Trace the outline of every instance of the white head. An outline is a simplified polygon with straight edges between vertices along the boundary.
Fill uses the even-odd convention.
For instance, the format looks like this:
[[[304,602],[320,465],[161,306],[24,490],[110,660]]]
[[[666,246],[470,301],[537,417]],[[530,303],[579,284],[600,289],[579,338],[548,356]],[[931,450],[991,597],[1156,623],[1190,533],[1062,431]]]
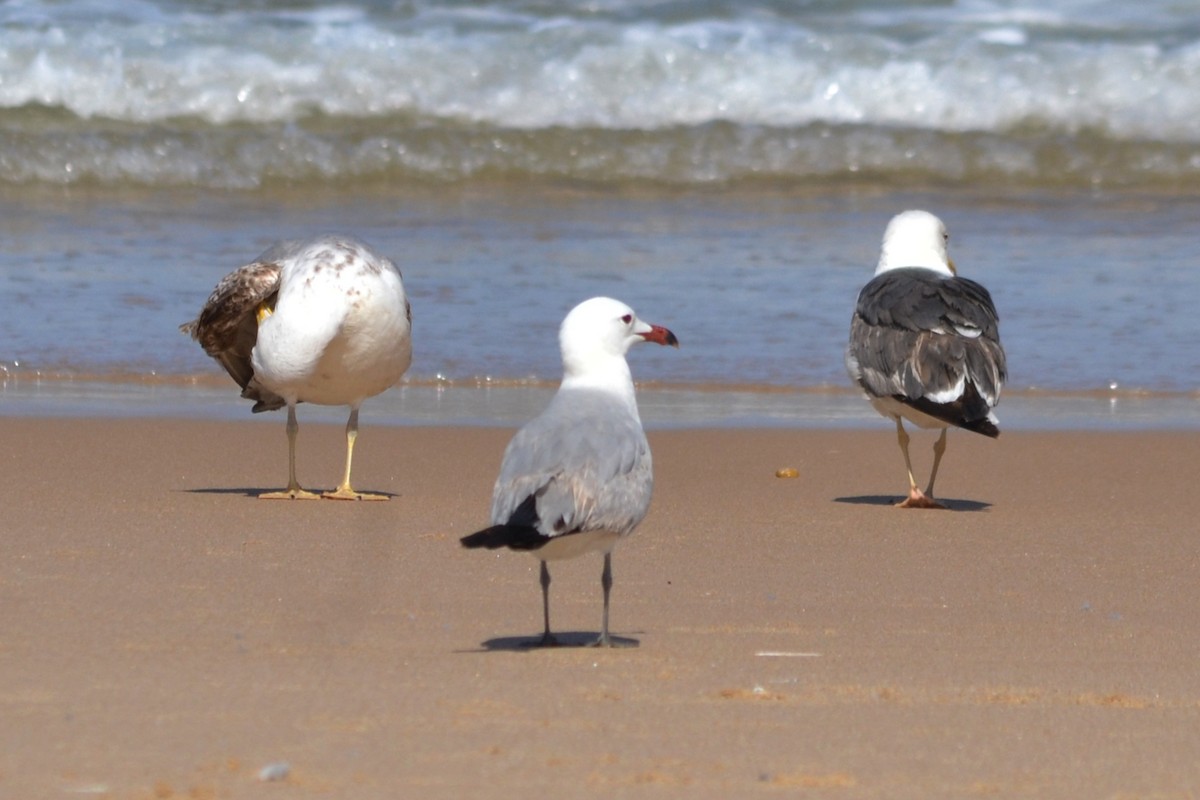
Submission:
[[[567,314],[561,326],[559,336],[565,376],[574,377],[604,371],[618,361],[624,366],[624,356],[632,345],[644,341],[678,347],[678,340],[668,329],[640,321],[633,310],[622,302],[606,297],[595,297],[579,304]]]
[[[921,267],[938,271],[950,275],[956,274],[955,266],[947,253],[948,234],[945,225],[937,216],[923,210],[907,210],[893,217],[885,230],[880,257],[875,275],[891,269],[910,267]]]

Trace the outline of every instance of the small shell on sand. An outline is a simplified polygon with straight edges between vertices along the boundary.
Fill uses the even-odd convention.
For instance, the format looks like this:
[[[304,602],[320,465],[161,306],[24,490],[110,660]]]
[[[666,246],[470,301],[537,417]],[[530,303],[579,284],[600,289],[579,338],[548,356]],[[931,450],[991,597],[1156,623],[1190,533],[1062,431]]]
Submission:
[[[283,762],[276,762],[264,766],[258,773],[258,779],[263,782],[280,781],[286,780],[291,770],[290,764]]]

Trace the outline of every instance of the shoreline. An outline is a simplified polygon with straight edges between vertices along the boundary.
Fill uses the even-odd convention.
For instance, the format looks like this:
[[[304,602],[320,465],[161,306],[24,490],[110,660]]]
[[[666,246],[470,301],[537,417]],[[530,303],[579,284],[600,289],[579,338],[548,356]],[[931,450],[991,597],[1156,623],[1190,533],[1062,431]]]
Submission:
[[[464,551],[456,540],[485,523],[492,482],[510,429],[363,425],[355,460],[356,487],[393,495],[390,503],[268,502],[250,497],[287,477],[283,425],[161,419],[0,418],[6,558],[0,561],[0,714],[0,793],[16,797],[91,796],[111,798],[259,796],[264,768],[275,767],[280,790],[299,796],[501,798],[523,793],[560,797],[749,797],[804,790],[845,798],[1186,796],[1200,779],[1198,719],[1195,522],[1200,516],[1200,432],[1015,432],[999,440],[953,436],[937,487],[950,513],[890,509],[903,486],[903,466],[891,431],[732,429],[651,431],[656,494],[646,521],[614,555],[613,630],[636,648],[525,650],[519,643],[541,631],[536,561],[522,554]],[[599,562],[586,557],[554,566],[552,622],[570,641],[583,640],[599,626]],[[337,481],[345,444],[341,425],[300,423],[300,480],[315,490]],[[913,436],[915,467],[927,469],[930,437]],[[774,477],[786,465],[799,470],[795,480]]]
[[[120,377],[85,379],[13,375],[0,379],[0,417],[107,418],[149,417],[186,419],[279,421],[280,414],[251,415],[248,403],[240,399],[233,384],[222,376],[207,377],[157,376],[135,381]],[[722,428],[875,429],[886,423],[857,392],[848,387],[738,387],[637,384],[640,412],[647,429]],[[1006,390],[997,412],[1003,430],[1200,430],[1200,393],[1186,392]],[[363,404],[363,425],[398,426],[518,426],[541,411],[557,387],[557,381],[465,382],[408,381]],[[345,408],[304,405],[299,413],[302,422],[345,422]]]

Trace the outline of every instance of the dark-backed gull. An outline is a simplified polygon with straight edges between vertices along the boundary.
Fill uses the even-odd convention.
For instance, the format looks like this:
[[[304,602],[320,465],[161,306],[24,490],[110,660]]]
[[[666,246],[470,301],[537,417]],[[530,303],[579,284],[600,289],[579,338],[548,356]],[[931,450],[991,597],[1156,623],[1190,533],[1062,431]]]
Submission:
[[[981,284],[959,276],[947,253],[948,232],[940,219],[928,212],[910,209],[894,217],[887,226],[875,277],[861,289],[852,319],[845,359],[848,372],[880,414],[894,420],[908,475],[909,492],[901,507],[942,508],[933,498],[933,487],[946,445],[947,427],[955,426],[991,437],[999,436],[998,422],[993,412],[1006,377],[1006,357],[999,338],[997,313],[988,291]],[[909,456],[909,437],[902,424],[905,419],[922,428],[940,428],[928,485],[924,491],[918,488]]]

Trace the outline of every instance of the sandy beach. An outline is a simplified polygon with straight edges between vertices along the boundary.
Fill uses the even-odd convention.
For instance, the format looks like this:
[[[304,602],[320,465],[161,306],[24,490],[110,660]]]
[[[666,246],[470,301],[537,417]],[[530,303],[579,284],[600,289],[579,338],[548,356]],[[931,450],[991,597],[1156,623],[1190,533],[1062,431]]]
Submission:
[[[1195,260],[1200,178],[1199,25],[1191,3],[920,3],[370,2],[236,3],[181,0],[0,1],[0,784],[0,800],[377,800],[738,800],[763,796],[898,800],[1200,800],[1200,275]],[[181,330],[224,276],[279,242],[329,233],[361,240],[403,270],[415,359],[398,385],[364,405],[353,485],[389,502],[263,501],[289,474],[283,414],[253,416],[222,368]],[[543,625],[537,561],[525,554],[463,550],[458,540],[488,524],[492,485],[513,430],[544,408],[564,372],[557,332],[567,311],[592,296],[616,297],[678,338],[682,348],[641,348],[629,361],[654,456],[656,487],[648,518],[615,552],[610,632],[629,647],[583,648],[601,629],[600,557],[553,566],[552,625],[569,647],[530,650]],[[909,208],[937,214],[959,274],[988,287],[1008,362],[999,441],[955,430],[936,486],[947,512],[893,509],[908,487],[895,434],[847,376],[845,353],[856,299],[877,268],[889,219]],[[332,490],[342,475],[345,409],[300,408],[299,477],[307,489]],[[928,474],[933,435],[913,440],[919,474]]]
[[[1184,798],[1200,792],[1200,685],[1196,530],[1200,511],[1200,433],[1006,433],[998,441],[953,434],[938,487],[951,512],[899,511],[888,506],[905,484],[891,428],[858,431],[694,430],[651,433],[658,482],[650,517],[614,557],[613,630],[635,648],[526,650],[520,644],[541,628],[535,559],[462,550],[456,539],[486,522],[491,483],[510,429],[364,427],[356,460],[356,488],[393,493],[390,503],[268,502],[251,495],[281,483],[287,471],[283,425],[178,421],[0,419],[3,553],[0,571],[0,794],[3,798],[689,796]],[[551,594],[554,626],[575,643],[595,634],[600,622],[599,558],[558,565]],[[341,427],[301,423],[300,480],[318,489],[336,483],[343,446]],[[779,480],[774,471],[790,465],[800,477]],[[913,450],[928,464],[928,438]]]

